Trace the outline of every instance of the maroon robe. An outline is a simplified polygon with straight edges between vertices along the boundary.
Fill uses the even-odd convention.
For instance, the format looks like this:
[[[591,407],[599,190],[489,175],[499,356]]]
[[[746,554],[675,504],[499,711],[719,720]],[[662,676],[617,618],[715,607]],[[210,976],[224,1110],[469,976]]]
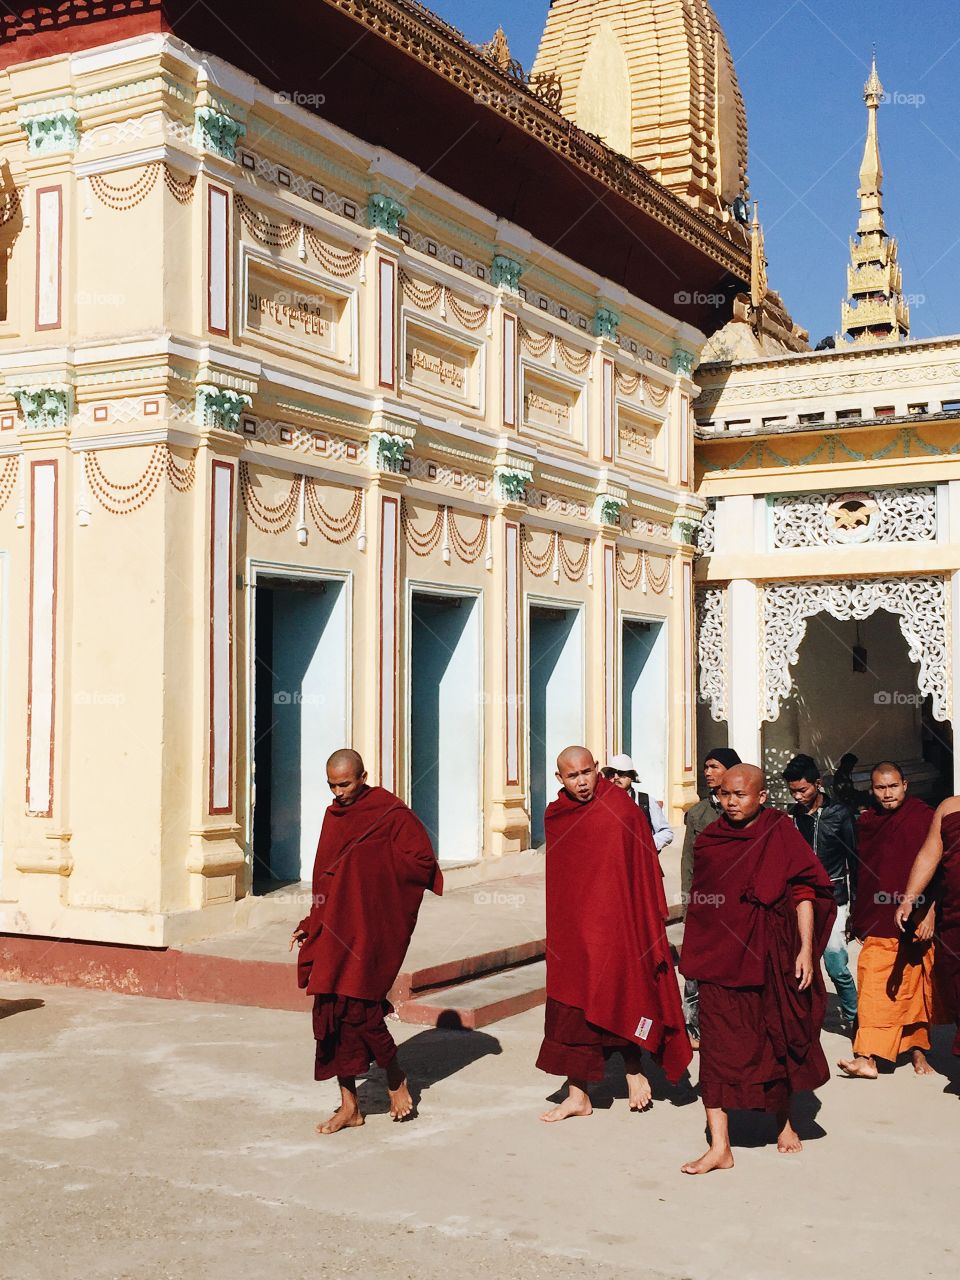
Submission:
[[[692,1058],[665,928],[667,908],[657,855],[646,818],[629,794],[601,777],[592,800],[582,804],[563,789],[546,811],[547,1008],[544,1044],[538,1064],[546,1071],[560,1074],[557,1047],[597,1051],[610,1047],[646,1048],[655,1055],[672,1081],[678,1080]],[[584,1079],[577,1069],[561,1071]]]
[[[936,947],[936,968],[938,989],[948,1012],[960,1024],[960,811],[943,815],[941,822],[941,834],[943,849],[941,868],[941,898]],[[960,1055],[960,1025],[953,1047],[954,1054]]]
[[[819,1039],[826,1006],[826,992],[819,963],[837,913],[828,874],[785,813],[765,808],[751,825],[738,829],[723,817],[696,837],[693,878],[680,961],[682,974],[700,983],[700,1084],[705,1106],[783,1111],[793,1091],[817,1088],[830,1077]],[[800,946],[796,904],[810,899],[814,912],[814,977],[810,988],[799,992],[794,969]]]
[[[354,803],[345,807],[332,802],[325,815],[315,859],[312,910],[297,928],[306,935],[298,956],[298,981],[314,998],[314,1033],[317,1044],[315,1078],[348,1077],[365,1072],[372,1059],[385,1068],[396,1054],[396,1047],[383,1020],[390,1007],[385,998],[398,973],[410,942],[425,890],[442,894],[443,882],[426,829],[407,806],[389,791],[377,787],[365,789]]]
[[[861,940],[869,937],[899,938],[900,934],[894,919],[897,905],[901,902],[915,858],[928,833],[933,815],[929,805],[909,795],[897,810],[864,811],[857,823],[858,866],[855,899],[850,918],[850,932]]]

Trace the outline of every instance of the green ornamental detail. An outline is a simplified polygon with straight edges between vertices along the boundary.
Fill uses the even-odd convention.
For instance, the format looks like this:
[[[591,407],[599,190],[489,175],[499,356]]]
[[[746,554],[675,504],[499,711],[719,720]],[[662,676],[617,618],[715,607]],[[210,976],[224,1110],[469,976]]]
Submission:
[[[515,292],[519,290],[523,266],[520,262],[507,256],[498,254],[493,257],[491,268],[491,281],[494,287],[502,287]]]
[[[372,432],[370,438],[371,447],[370,454],[376,470],[392,473],[401,473],[405,452],[408,447],[412,447],[412,441],[400,435],[383,432]]]
[[[240,429],[240,419],[245,409],[250,407],[252,402],[249,395],[209,384],[205,384],[197,387],[196,414],[198,425],[237,433]]]
[[[382,193],[374,193],[369,196],[368,205],[368,224],[370,228],[377,229],[394,236],[399,236],[399,224],[406,216],[407,211],[400,203],[389,196]]]
[[[66,428],[73,406],[73,392],[70,386],[15,388],[12,393],[17,404],[27,430],[31,431],[61,429]]]
[[[672,536],[674,541],[689,545],[695,545],[701,520],[685,517],[675,519],[673,523]]]
[[[194,146],[201,150],[212,153],[231,162],[235,161],[237,142],[246,134],[246,125],[221,112],[207,106],[196,108],[193,141]]]
[[[518,469],[498,466],[495,470],[495,481],[498,492],[502,500],[512,502],[525,502],[526,490],[532,479],[532,474]]]
[[[620,315],[610,308],[602,307],[597,308],[593,321],[592,331],[595,338],[606,338],[616,341],[620,322]]]
[[[19,122],[27,135],[29,155],[37,155],[76,150],[79,144],[80,128],[80,116],[75,109],[61,109],[50,113],[21,118]]]
[[[611,495],[604,494],[598,496],[596,503],[596,510],[595,517],[600,524],[613,525],[618,524],[621,511],[627,505],[625,500]]]
[[[694,354],[683,348],[678,346],[674,348],[671,359],[671,366],[672,370],[675,374],[679,373],[689,376],[692,374],[696,358]]]

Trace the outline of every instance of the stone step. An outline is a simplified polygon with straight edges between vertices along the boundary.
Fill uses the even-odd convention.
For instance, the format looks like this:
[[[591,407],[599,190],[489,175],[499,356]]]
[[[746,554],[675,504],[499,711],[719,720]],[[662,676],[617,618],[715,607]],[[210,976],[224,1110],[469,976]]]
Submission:
[[[418,993],[396,1006],[399,1019],[406,1023],[452,1029],[462,1028],[474,1030],[543,1004],[546,998],[546,964],[543,959],[442,988]]]

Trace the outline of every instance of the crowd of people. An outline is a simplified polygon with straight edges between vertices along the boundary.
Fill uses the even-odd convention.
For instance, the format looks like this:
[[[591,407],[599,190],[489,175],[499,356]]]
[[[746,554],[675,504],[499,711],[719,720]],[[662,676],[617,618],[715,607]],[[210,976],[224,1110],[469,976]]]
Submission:
[[[789,813],[770,805],[764,773],[725,746],[707,752],[702,768],[707,796],[687,811],[680,875],[685,928],[679,959],[682,995],[667,934],[668,908],[658,854],[674,837],[659,803],[642,790],[632,759],[617,755],[602,770],[587,747],[571,746],[557,760],[558,796],[546,809],[547,994],[538,1068],[565,1081],[561,1100],[540,1117],[549,1124],[592,1114],[589,1084],[602,1080],[611,1054],[623,1056],[630,1109],[645,1111],[653,1096],[642,1054],[647,1050],[673,1084],[681,1081],[699,1051],[699,1088],[710,1142],[706,1153],[681,1168],[694,1175],[734,1166],[727,1119],[731,1109],[773,1113],[780,1153],[802,1150],[792,1114],[794,1096],[823,1085],[831,1074],[820,1042],[828,1001],[822,968],[837,991],[838,1030],[853,1037],[852,1055],[837,1062],[840,1073],[873,1080],[907,1056],[917,1076],[929,1075],[930,1025],[955,1021],[960,997],[960,796],[945,800],[936,811],[909,793],[909,783],[897,763],[882,760],[871,770],[868,796],[853,787],[851,756],[841,760],[831,797],[816,763],[806,754],[793,758],[782,773],[793,802]],[[311,911],[294,932],[300,985],[314,997],[315,1078],[338,1078],[342,1105],[316,1129],[324,1135],[364,1124],[355,1081],[375,1061],[386,1073],[391,1115],[398,1122],[412,1115],[412,1098],[386,1023],[387,997],[408,948],[424,892],[442,893],[443,882],[427,831],[395,795],[368,784],[361,756],[345,748],[326,763],[333,801],[325,815],[316,857]],[[860,941],[856,981],[849,968],[848,942]]]

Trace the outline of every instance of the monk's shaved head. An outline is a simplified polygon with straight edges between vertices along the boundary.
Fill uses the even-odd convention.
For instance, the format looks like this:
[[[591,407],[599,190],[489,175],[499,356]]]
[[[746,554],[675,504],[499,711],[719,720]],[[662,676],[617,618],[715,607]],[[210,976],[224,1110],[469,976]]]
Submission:
[[[352,749],[345,748],[336,750],[329,758],[326,766],[328,774],[332,771],[339,772],[346,769],[350,769],[355,777],[361,776],[365,771],[364,763],[359,753]]]
[[[731,766],[723,775],[717,793],[721,807],[727,820],[736,827],[746,827],[755,820],[767,799],[766,783],[763,771],[758,767],[748,763]]]
[[[573,745],[563,749],[558,757],[556,777],[567,792],[574,798],[583,804],[593,799],[599,777],[598,766],[592,752],[583,746]]]

